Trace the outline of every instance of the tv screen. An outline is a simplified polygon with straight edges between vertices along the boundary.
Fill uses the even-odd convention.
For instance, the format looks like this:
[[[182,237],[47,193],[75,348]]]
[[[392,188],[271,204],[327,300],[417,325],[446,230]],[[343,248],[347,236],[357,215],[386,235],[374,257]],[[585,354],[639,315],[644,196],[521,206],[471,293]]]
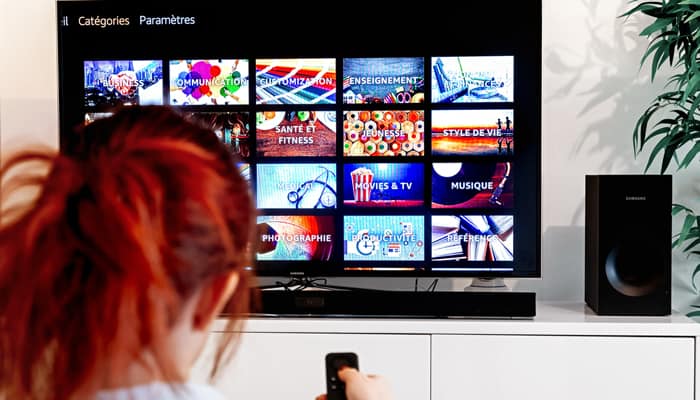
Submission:
[[[74,146],[74,127],[110,116],[115,108],[143,105],[173,106],[188,119],[211,129],[239,161],[237,167],[248,181],[257,206],[258,249],[252,269],[261,276],[540,277],[541,39],[541,0],[507,3],[469,3],[469,15],[425,4],[425,9],[362,9],[359,4],[345,4],[343,14],[309,6],[294,14],[214,3],[195,6],[128,2],[58,1],[59,79],[61,147]]]

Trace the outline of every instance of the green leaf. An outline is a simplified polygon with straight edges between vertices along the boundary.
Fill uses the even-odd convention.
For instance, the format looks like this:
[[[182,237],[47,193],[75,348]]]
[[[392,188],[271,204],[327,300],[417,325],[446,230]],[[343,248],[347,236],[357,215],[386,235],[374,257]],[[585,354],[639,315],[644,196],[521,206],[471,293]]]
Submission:
[[[699,244],[700,244],[700,239],[697,239],[695,240],[683,250],[683,252],[687,252],[691,249],[695,247]]]
[[[682,127],[675,125],[671,130],[671,139],[665,147],[664,150],[664,155],[661,161],[661,173],[665,173],[671,163],[671,160],[675,160],[678,164],[678,157],[675,155],[679,148],[683,145],[684,141],[685,133],[679,129]]]
[[[643,113],[642,117],[638,121],[635,128],[633,136],[633,144],[636,154],[642,151],[643,146],[646,141],[646,133],[648,125],[649,120],[655,111],[657,107],[652,106]]]
[[[676,117],[677,118],[666,118],[661,120],[655,124],[655,126],[664,125],[668,125],[670,126],[678,124],[682,122],[680,118]]]
[[[657,42],[650,44],[643,56],[640,62],[640,70],[646,62],[647,58],[653,54],[655,54],[658,52],[664,52],[667,50],[663,48],[665,41],[657,41]],[[654,81],[655,74],[653,70],[652,72],[652,76],[651,80]],[[652,69],[654,66],[652,63]]]
[[[675,91],[666,92],[659,95],[656,100],[661,102],[666,101],[676,102],[681,100],[683,96],[683,95],[682,91],[678,90],[673,90]]]
[[[673,236],[672,247],[676,248],[681,246],[682,244],[692,240],[691,244],[687,246],[688,247],[682,251],[687,253],[694,253],[690,250],[696,248],[696,243],[693,243],[697,240],[700,240],[700,231],[697,227],[693,227],[688,231],[686,235],[679,233]]]
[[[674,203],[672,206],[672,215],[676,216],[679,212],[683,211],[693,214],[693,211],[689,208],[680,204]]]
[[[676,46],[671,46],[669,49],[669,66],[672,67],[673,65],[674,57],[676,49]]]
[[[680,243],[684,242],[687,238],[690,232],[690,230],[694,224],[696,220],[694,216],[692,215],[686,215],[683,226],[679,234],[679,237],[678,242]]]
[[[688,109],[688,114],[693,115],[700,105],[700,96],[693,98],[694,95],[690,95],[688,101],[692,101],[690,106]],[[687,120],[683,122],[687,122]]]
[[[672,18],[660,18],[655,21],[649,25],[641,32],[640,31],[640,36],[649,36],[653,33],[657,31],[661,30],[666,27],[675,20]]]
[[[695,94],[700,88],[700,75],[695,75],[689,80],[688,85],[683,92],[683,96],[681,101],[685,102],[688,98],[691,95]],[[691,110],[688,114],[692,114]]]
[[[700,151],[700,142],[696,142],[689,152],[686,155],[683,160],[680,164],[678,169],[681,170],[679,169],[687,168]]]
[[[661,150],[665,150],[666,146],[670,144],[672,136],[666,136],[659,141],[654,148],[650,154],[649,159],[645,168],[645,172],[647,172],[651,166],[651,165],[658,154]],[[668,128],[661,128],[658,130],[664,129],[668,130]],[[664,172],[662,169],[662,173]],[[654,136],[654,134],[651,135]]]
[[[650,141],[651,139],[659,135],[664,135],[662,134],[670,135],[670,131],[674,125],[669,124],[661,127],[655,130],[650,134],[646,137],[646,142]]]
[[[645,12],[657,9],[661,6],[661,2],[654,2],[648,1],[650,2],[645,2],[640,4],[626,12],[620,15],[620,17],[628,17],[633,14],[640,12]]]
[[[661,40],[657,43],[661,43],[664,48],[660,48],[655,52],[654,57],[652,61],[651,68],[651,81],[654,81],[658,70],[665,61],[666,59],[670,57],[669,49],[673,49],[673,46],[670,46],[668,41],[664,40]]]
[[[662,159],[661,173],[665,173],[669,166],[671,161],[674,157],[678,147],[673,140],[665,147],[664,152]]]
[[[661,32],[657,35],[650,39],[650,42],[655,42],[659,40],[665,40],[669,44],[669,48],[674,46],[681,36],[680,32],[672,25],[666,30]]]
[[[695,11],[694,13],[684,19],[685,22],[690,22],[695,19],[700,18],[700,11]]]
[[[700,81],[700,74],[694,71],[688,73],[689,80],[685,84],[678,88],[678,91],[683,91],[684,96],[691,104],[698,96],[698,91],[696,90],[698,86],[698,81]],[[693,69],[697,69],[697,66],[694,66]]]
[[[692,311],[687,313],[686,316],[690,318],[691,318],[695,317],[700,316],[700,310],[698,311]]]
[[[687,74],[683,73],[681,74],[676,74],[671,76],[668,80],[664,87],[668,88],[672,84],[676,82],[678,83],[678,88],[680,88],[687,80]]]
[[[676,109],[675,109],[671,112],[677,115],[676,119],[680,119],[683,120],[687,119],[688,115],[684,110]]]
[[[700,271],[700,264],[698,264],[695,268],[692,274],[691,279],[693,289],[697,292],[697,287],[695,281],[696,276]]]

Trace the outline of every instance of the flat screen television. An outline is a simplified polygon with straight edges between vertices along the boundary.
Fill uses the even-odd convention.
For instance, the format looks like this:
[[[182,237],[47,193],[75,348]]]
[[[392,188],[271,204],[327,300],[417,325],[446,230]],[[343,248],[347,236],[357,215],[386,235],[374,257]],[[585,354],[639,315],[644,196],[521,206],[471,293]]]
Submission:
[[[58,1],[60,146],[72,146],[74,127],[109,115],[113,107],[137,105],[171,105],[189,118],[211,127],[231,151],[240,157],[239,169],[249,180],[259,213],[260,248],[253,269],[259,276],[356,277],[540,277],[541,68],[541,2],[472,2],[459,7],[426,3],[420,7],[340,3],[332,6],[294,5],[281,9],[203,2],[192,5],[91,1]]]

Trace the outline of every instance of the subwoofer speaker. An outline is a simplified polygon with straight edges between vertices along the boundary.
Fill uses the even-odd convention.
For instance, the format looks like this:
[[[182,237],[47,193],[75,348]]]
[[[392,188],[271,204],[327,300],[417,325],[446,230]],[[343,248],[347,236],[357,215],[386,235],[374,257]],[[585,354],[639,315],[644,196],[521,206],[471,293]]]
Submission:
[[[672,178],[668,175],[587,175],[586,179],[585,242],[585,300],[592,310],[601,315],[669,315],[671,311],[671,228]]]

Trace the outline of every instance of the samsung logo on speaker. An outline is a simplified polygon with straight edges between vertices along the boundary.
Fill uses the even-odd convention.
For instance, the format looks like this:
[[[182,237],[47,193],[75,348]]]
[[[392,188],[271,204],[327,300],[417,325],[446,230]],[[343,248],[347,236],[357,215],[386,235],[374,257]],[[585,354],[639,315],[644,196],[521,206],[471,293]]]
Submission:
[[[627,201],[643,201],[647,200],[646,196],[626,196],[625,199]]]

